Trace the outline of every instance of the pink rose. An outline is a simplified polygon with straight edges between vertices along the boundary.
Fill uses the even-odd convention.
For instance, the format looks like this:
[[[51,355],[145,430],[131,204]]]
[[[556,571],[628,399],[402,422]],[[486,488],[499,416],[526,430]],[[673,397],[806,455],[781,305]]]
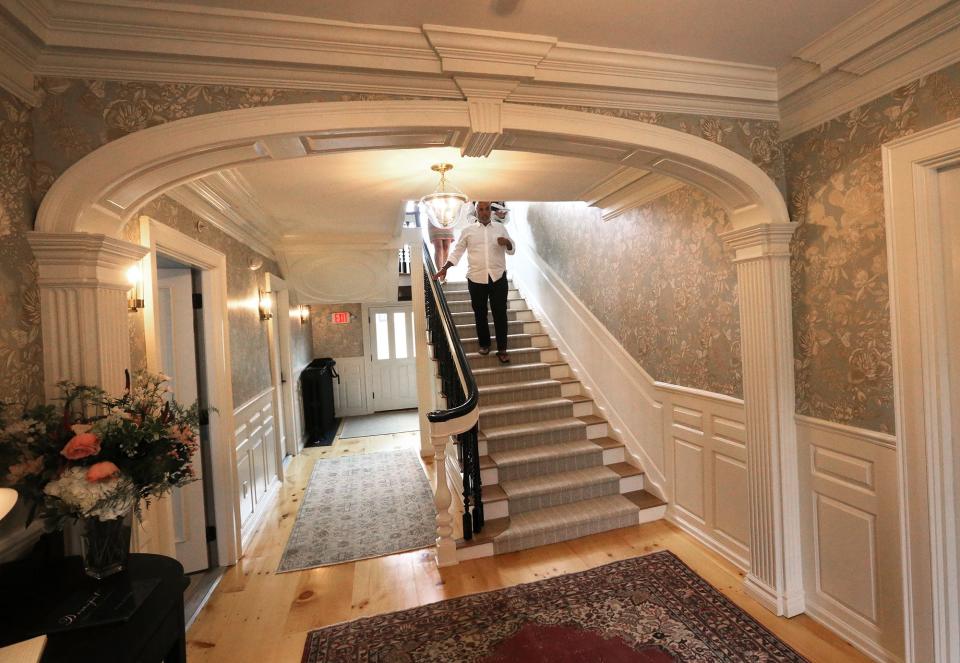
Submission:
[[[100,449],[100,442],[96,435],[92,433],[85,432],[74,436],[65,446],[61,453],[62,455],[71,460],[78,460],[99,453]]]
[[[109,461],[103,461],[90,466],[86,475],[86,479],[90,482],[97,482],[112,478],[119,473],[119,468],[113,463]]]

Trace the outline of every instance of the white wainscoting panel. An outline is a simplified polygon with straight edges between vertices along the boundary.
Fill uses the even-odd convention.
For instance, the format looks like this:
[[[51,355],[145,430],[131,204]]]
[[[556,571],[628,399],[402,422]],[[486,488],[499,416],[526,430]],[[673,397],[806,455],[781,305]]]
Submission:
[[[266,505],[279,487],[277,435],[273,404],[274,400],[274,388],[270,387],[235,410],[234,417],[236,428],[238,484],[242,539],[245,547],[265,510]]]
[[[847,639],[854,645],[878,661],[903,661],[903,621],[895,437],[802,416],[797,420],[806,612]]]
[[[339,384],[334,378],[334,398],[336,417],[363,415],[369,413],[365,369],[365,357],[346,357],[344,358],[335,358],[336,363],[335,367],[340,377]]]
[[[667,508],[669,519],[744,570],[749,569],[749,509],[748,505],[744,413],[742,401],[717,394],[658,383],[663,405],[668,482],[674,496]]]

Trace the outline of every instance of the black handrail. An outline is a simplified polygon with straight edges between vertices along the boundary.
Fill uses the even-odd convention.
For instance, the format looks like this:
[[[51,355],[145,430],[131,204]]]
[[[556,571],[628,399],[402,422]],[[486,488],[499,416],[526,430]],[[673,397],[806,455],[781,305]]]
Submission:
[[[450,311],[443,289],[436,280],[436,273],[428,247],[424,241],[423,251],[425,303],[427,321],[434,358],[437,362],[442,391],[449,409],[430,412],[427,417],[431,423],[440,423],[467,416],[479,407],[479,392]],[[463,495],[464,512],[462,520],[464,539],[469,540],[484,527],[484,515],[478,441],[478,425],[476,421],[470,429],[457,434],[458,457],[463,481]],[[439,473],[446,468],[436,468]]]
[[[437,307],[443,323],[444,329],[453,347],[452,349],[463,380],[466,398],[463,402],[446,410],[439,410],[428,413],[427,417],[430,422],[444,422],[467,415],[479,406],[479,391],[474,377],[470,368],[448,305],[442,289],[437,287]],[[436,271],[426,241],[423,245],[424,270],[426,279],[425,289],[428,293],[433,291],[432,284],[438,284],[436,280]]]

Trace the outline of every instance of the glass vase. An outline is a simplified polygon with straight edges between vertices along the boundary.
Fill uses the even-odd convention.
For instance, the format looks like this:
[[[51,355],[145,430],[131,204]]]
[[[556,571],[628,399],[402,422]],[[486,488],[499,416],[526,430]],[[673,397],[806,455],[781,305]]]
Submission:
[[[99,580],[111,576],[124,570],[128,561],[131,536],[132,515],[129,511],[124,517],[103,521],[95,517],[81,519],[81,532],[82,556],[85,574]]]

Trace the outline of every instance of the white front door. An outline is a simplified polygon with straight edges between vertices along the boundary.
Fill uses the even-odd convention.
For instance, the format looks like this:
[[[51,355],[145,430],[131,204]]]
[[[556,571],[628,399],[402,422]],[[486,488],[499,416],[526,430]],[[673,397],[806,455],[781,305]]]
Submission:
[[[187,268],[157,270],[158,297],[157,308],[160,331],[159,346],[163,371],[168,376],[173,398],[182,405],[194,404],[198,396],[191,270]],[[171,495],[176,555],[187,573],[207,569],[209,565],[204,500],[202,458],[199,452],[194,457],[193,464],[197,480],[181,488],[174,489]]]
[[[369,308],[369,326],[373,384],[372,383],[373,411],[379,411],[417,407],[415,346],[412,322],[412,305],[406,305],[374,307]]]

